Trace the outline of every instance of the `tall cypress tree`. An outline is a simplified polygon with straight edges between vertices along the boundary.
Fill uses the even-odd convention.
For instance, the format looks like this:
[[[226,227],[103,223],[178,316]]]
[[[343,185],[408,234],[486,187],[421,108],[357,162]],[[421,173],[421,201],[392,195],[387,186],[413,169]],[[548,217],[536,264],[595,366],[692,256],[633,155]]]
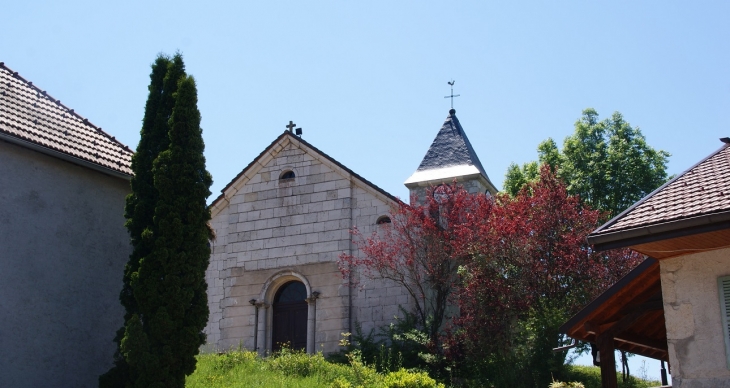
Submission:
[[[169,121],[175,102],[174,95],[177,89],[179,79],[186,74],[181,55],[176,54],[172,59],[160,54],[152,67],[151,81],[148,99],[146,104],[140,141],[135,154],[132,159],[132,167],[134,174],[131,180],[132,193],[127,196],[125,210],[126,226],[129,232],[133,250],[125,269],[123,290],[120,295],[121,304],[126,308],[125,323],[131,315],[139,311],[130,286],[131,277],[138,269],[140,260],[151,252],[154,230],[153,217],[158,194],[154,184],[152,171],[153,163],[160,153],[169,147]]]
[[[119,344],[114,367],[100,378],[100,387],[183,387],[184,376],[194,371],[194,355],[204,339],[202,332],[208,316],[204,277],[209,255],[207,222],[210,216],[205,204],[211,180],[205,168],[199,115],[196,105],[197,100],[193,81],[193,97],[178,98],[177,88],[186,77],[181,54],[170,58],[160,54],[153,65],[140,142],[132,161],[132,167],[135,174],[132,180],[132,194],[128,195],[125,213],[133,249],[124,274],[124,283],[120,298],[125,310],[125,326],[118,331],[115,341]],[[181,185],[180,190],[187,191],[186,180],[198,183],[190,185],[190,192],[198,195],[203,207],[197,214],[189,204],[177,209],[186,214],[179,221],[181,230],[195,229],[202,218],[204,241],[186,236],[184,240],[169,236],[170,225],[158,219],[161,208],[170,209],[169,203],[186,203],[171,196],[169,192],[162,193],[158,179],[162,182],[171,179]],[[200,177],[171,177],[167,174],[158,175],[158,171],[170,171],[174,174],[191,174],[191,169],[168,165],[169,157],[159,162],[160,156],[171,152],[173,131],[173,111],[193,113],[178,113],[178,126],[196,127],[197,142],[189,139],[190,135],[183,135],[187,140],[200,145],[189,149],[186,153],[199,164],[198,171]],[[194,350],[175,345],[176,337],[190,345],[190,339],[184,340],[185,334],[169,333],[179,326],[190,328],[186,321],[202,322],[194,332],[198,339]],[[203,261],[190,266],[188,252],[196,252],[195,259]],[[193,299],[185,299],[184,295],[194,295]],[[202,286],[202,306],[199,300]],[[199,188],[200,183],[206,186],[204,190]],[[188,349],[187,353],[180,353],[183,348]],[[195,152],[199,152],[199,156],[190,156]]]
[[[205,167],[204,146],[200,124],[200,114],[197,108],[197,92],[194,78],[188,75],[180,80],[174,111],[170,120],[170,148],[160,154],[154,164],[153,170],[155,186],[160,196],[155,210],[155,226],[158,232],[150,259],[149,272],[140,271],[138,285],[150,298],[146,301],[152,314],[148,338],[155,353],[159,354],[162,370],[155,370],[155,378],[164,382],[164,387],[184,387],[184,377],[194,371],[196,361],[194,357],[205,340],[203,331],[208,319],[208,313],[205,274],[209,262],[210,250],[208,243],[211,236],[208,224],[210,213],[206,203],[212,179]]]

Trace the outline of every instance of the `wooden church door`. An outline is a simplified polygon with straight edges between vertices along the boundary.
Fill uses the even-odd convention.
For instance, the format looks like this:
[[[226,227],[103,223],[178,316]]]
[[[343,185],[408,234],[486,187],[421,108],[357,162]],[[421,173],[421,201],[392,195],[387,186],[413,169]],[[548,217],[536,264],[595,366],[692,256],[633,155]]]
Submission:
[[[283,345],[296,350],[305,350],[307,339],[307,324],[308,306],[306,302],[306,288],[303,283],[296,281],[292,281],[283,285],[276,293],[273,305],[273,318],[272,343],[273,351],[281,350]]]

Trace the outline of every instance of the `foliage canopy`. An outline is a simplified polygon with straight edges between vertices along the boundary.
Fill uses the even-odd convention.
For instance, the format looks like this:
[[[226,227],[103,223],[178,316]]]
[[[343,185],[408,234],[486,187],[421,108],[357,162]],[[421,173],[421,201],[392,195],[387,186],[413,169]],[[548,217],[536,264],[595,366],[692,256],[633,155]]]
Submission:
[[[667,179],[666,165],[670,155],[665,151],[658,151],[648,145],[645,138],[638,127],[632,127],[618,111],[609,118],[599,121],[597,112],[590,108],[583,111],[582,116],[575,124],[575,132],[564,140],[562,152],[550,137],[538,145],[538,161],[526,163],[521,167],[513,163],[509,167],[505,177],[504,190],[512,196],[516,195],[525,184],[537,179],[540,165],[550,165],[565,182],[570,195],[579,195],[581,200],[593,209],[605,212],[601,220],[613,217],[664,183]]]

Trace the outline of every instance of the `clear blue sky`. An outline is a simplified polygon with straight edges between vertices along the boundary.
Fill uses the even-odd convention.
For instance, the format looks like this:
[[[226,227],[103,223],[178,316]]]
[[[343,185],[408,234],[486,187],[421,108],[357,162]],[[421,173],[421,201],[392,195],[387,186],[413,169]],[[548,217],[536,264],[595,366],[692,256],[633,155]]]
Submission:
[[[585,107],[595,107],[602,119],[619,110],[632,125],[640,127],[651,146],[671,152],[669,173],[679,173],[721,146],[718,138],[730,135],[730,1],[670,2],[664,1],[526,2],[306,1],[236,2],[135,1],[117,2],[45,1],[12,1],[3,6],[0,61],[131,147],[137,147],[151,64],[158,53],[183,52],[188,72],[197,78],[208,169],[214,177],[213,196],[283,131],[290,119],[303,128],[306,140],[388,192],[406,199],[405,180],[414,172],[450,109],[448,81],[454,78],[457,114],[492,181],[500,188],[508,164],[535,160],[537,143],[551,136],[561,145]]]

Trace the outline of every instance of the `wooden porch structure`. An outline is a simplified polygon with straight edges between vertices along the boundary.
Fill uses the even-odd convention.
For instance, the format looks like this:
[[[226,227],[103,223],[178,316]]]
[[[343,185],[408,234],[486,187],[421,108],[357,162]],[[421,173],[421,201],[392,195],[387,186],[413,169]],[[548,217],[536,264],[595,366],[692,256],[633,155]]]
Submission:
[[[578,340],[598,344],[603,388],[617,388],[617,383],[614,354],[614,350],[621,350],[668,362],[668,350],[658,260],[648,258],[568,321],[560,328],[560,332]]]

